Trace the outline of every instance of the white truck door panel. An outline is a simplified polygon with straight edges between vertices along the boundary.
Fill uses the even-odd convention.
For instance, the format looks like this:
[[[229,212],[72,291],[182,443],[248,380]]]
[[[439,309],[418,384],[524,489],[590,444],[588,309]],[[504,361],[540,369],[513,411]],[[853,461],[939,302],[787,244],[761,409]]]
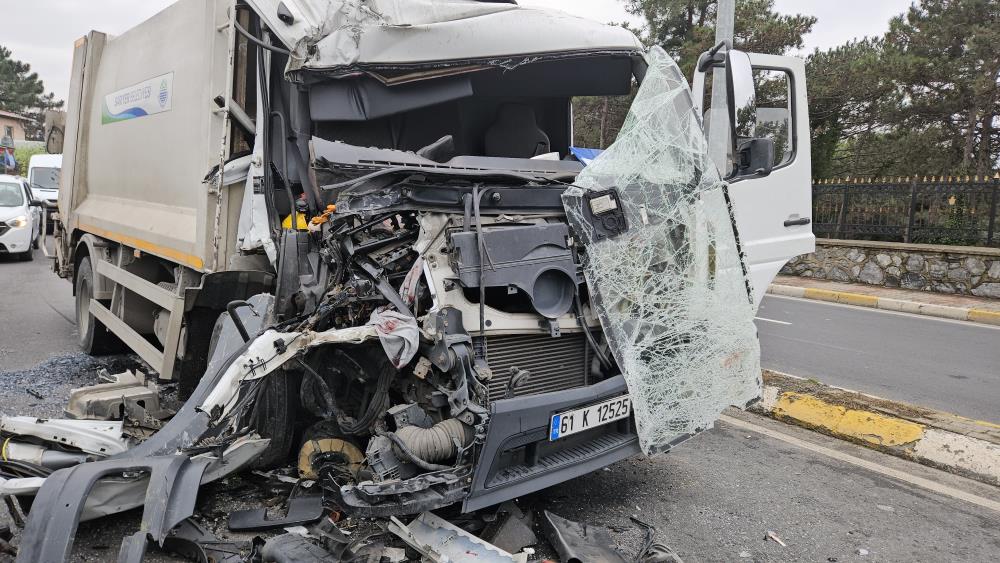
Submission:
[[[798,58],[749,53],[757,81],[757,137],[769,137],[775,140],[775,161],[773,170],[768,176],[760,178],[749,177],[730,182],[729,193],[735,215],[741,246],[745,254],[754,291],[755,304],[759,305],[771,282],[789,258],[815,251],[815,238],[812,227],[810,136],[804,62]],[[695,100],[702,100],[706,77],[700,74],[695,76],[693,87]]]
[[[787,77],[787,99],[790,103],[787,114],[792,117],[784,135],[778,132],[776,142],[775,167],[767,177],[739,180],[730,185],[730,194],[742,247],[747,256],[754,293],[755,302],[758,306],[768,287],[783,265],[791,258],[815,250],[815,237],[812,232],[811,169],[810,136],[804,62],[800,58],[755,54],[749,54],[754,68],[773,72],[763,73],[772,77]],[[758,96],[758,136],[764,136],[767,130],[761,127],[761,123],[775,114],[780,114],[780,108],[768,107],[767,92],[759,91]],[[785,143],[786,150],[781,150],[781,141]],[[758,90],[762,90],[763,84],[758,84]]]

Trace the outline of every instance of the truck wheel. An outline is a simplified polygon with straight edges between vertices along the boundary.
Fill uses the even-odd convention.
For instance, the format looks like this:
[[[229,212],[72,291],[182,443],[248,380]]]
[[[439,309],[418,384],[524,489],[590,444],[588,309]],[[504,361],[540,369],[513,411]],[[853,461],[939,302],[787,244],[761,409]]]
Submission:
[[[83,351],[92,355],[102,355],[118,352],[124,349],[124,344],[89,312],[89,304],[93,295],[94,281],[94,275],[90,257],[85,257],[81,261],[77,269],[75,288],[76,297],[75,302],[78,336],[79,343]]]
[[[285,463],[295,442],[296,426],[296,415],[298,404],[298,394],[299,376],[279,369],[265,377],[263,387],[258,395],[256,409],[252,424],[258,434],[271,440],[267,450],[253,462],[253,467],[262,469]]]

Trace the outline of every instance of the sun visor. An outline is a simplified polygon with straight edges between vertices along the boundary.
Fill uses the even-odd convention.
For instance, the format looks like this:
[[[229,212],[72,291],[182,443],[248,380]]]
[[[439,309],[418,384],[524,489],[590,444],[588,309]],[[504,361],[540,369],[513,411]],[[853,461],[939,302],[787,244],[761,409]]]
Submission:
[[[327,82],[315,85],[309,91],[309,97],[311,117],[319,121],[362,121],[375,119],[474,95],[470,77],[466,75],[390,86],[370,78],[362,78]]]

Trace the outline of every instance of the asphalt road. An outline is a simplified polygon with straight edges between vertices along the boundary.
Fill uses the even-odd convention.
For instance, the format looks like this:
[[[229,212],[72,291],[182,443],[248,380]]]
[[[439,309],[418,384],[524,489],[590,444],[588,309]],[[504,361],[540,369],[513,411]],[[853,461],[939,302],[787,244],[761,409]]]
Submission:
[[[768,419],[742,414],[751,426],[797,440],[800,446],[726,421],[661,456],[650,458],[639,456],[527,498],[536,506],[568,518],[628,531],[615,534],[620,545],[634,547],[642,537],[628,518],[634,515],[659,529],[657,539],[675,549],[686,563],[725,561],[809,561],[814,562],[883,561],[995,561],[1000,545],[1000,512],[971,504],[814,451],[813,446],[835,451],[1000,501],[997,489]],[[764,538],[768,531],[772,531],[786,546]]]
[[[612,528],[615,540],[626,549],[635,550],[643,536],[628,518],[634,514],[658,528],[657,539],[675,548],[688,561],[988,561],[1000,550],[1000,493],[994,488],[769,420],[742,413],[743,422],[727,420],[664,455],[652,458],[638,457],[522,499],[527,508],[550,510],[564,517]],[[0,351],[0,409],[8,414],[59,415],[69,388],[97,382],[93,371],[101,365],[77,352],[70,287],[48,270],[49,263],[38,256],[34,263],[20,263],[0,259]],[[141,514],[132,512],[81,525],[73,560],[103,561],[113,559],[123,536],[135,532]],[[210,527],[224,534],[225,515],[235,507],[260,506],[258,496],[237,481],[209,487],[199,494],[199,512]],[[979,504],[957,498],[943,489],[931,490],[846,460],[859,458],[977,496]],[[783,307],[796,307],[768,299],[761,317],[788,314],[796,331],[782,333],[803,340],[810,324],[823,326],[824,314],[806,318],[800,310],[782,314]],[[763,325],[789,326],[761,321],[766,363],[778,369],[770,360],[776,341]],[[943,339],[946,331],[964,326],[936,325],[930,336]],[[174,561],[159,553],[151,553],[147,561]],[[866,351],[878,343],[877,339],[856,344]],[[37,398],[25,392],[28,386],[45,391]],[[764,539],[769,530],[787,545]],[[0,526],[7,524],[5,511],[0,510]],[[915,341],[913,348],[927,347],[926,340]]]
[[[70,283],[56,276],[51,269],[52,262],[44,256],[40,250],[35,250],[33,262],[21,262],[6,255],[0,255],[0,371],[30,367],[58,353],[76,350],[76,342],[74,302]]]
[[[634,516],[656,527],[656,540],[672,547],[686,563],[715,562],[768,562],[993,561],[1000,550],[1000,490],[792,426],[742,413],[737,421],[720,421],[716,427],[676,447],[671,453],[650,458],[640,456],[519,499],[519,505],[538,514],[544,509],[565,518],[607,528],[621,551],[634,555],[644,537],[629,517]],[[123,536],[134,533],[140,521],[139,510],[82,524],[77,534],[73,561],[112,561]],[[203,488],[197,504],[200,520],[221,537],[234,536],[224,528],[228,510],[260,506],[262,495],[239,480]],[[936,483],[941,490],[936,492],[844,460],[862,460]],[[146,562],[181,561],[160,552],[152,544]],[[948,487],[971,495],[992,508],[950,496]],[[555,557],[552,549],[543,544],[537,547],[539,556]],[[766,538],[770,531],[786,545]],[[0,525],[7,523],[0,509]]]
[[[1000,327],[814,301],[768,295],[763,301],[757,319],[762,351],[762,364],[766,368],[820,381],[824,383],[941,410],[968,417],[1000,423]]]

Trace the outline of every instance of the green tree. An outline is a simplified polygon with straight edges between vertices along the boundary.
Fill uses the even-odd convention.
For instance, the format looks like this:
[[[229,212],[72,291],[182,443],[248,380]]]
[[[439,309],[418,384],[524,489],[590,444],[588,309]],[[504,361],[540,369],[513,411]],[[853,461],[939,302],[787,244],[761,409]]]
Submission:
[[[57,101],[52,93],[46,94],[43,82],[39,78],[37,73],[32,72],[29,64],[12,58],[12,54],[10,50],[0,45],[0,109],[22,114],[35,121],[27,126],[28,137],[37,140],[42,140],[43,115],[45,110],[61,108],[63,101]]]
[[[922,0],[890,21],[890,29],[884,37],[866,39],[810,55],[807,66],[814,177],[961,174],[988,174],[994,169],[1000,150],[997,135],[1000,100],[1000,3],[988,0]]]
[[[626,0],[626,8],[631,13],[645,18],[647,24],[645,42],[660,45],[677,60],[686,76],[691,76],[699,55],[713,46],[714,40],[717,0]],[[773,0],[736,0],[734,47],[746,51],[770,54],[783,54],[794,48],[802,48],[802,36],[809,32],[816,21],[815,17],[799,15],[782,15],[773,10]]]
[[[889,173],[886,167],[899,159],[899,150],[904,146],[877,142],[892,136],[887,134],[897,118],[901,100],[901,92],[895,79],[894,58],[882,38],[865,38],[825,51],[815,51],[806,61],[813,176],[820,178],[839,176],[878,175]],[[870,152],[872,158],[865,158]]]
[[[643,30],[632,29],[646,45],[660,45],[677,60],[685,75],[691,78],[699,55],[713,46],[717,0],[624,0],[629,13],[645,17],[646,23]],[[773,12],[773,0],[738,0],[736,10],[735,47],[749,51],[772,54],[782,54],[793,48],[802,47],[802,36],[810,30],[817,19],[801,15],[787,16]],[[575,143],[579,146],[606,148],[617,136],[634,96],[635,88],[631,95],[615,97],[583,97],[574,99],[574,121]]]
[[[928,131],[939,136],[938,150],[956,156],[949,172],[985,174],[993,168],[1000,148],[996,140],[997,118],[1000,108],[1000,4],[993,0],[922,0],[904,14],[893,19],[885,39],[898,59],[897,79],[905,96],[905,102],[900,109],[896,127],[918,132]]]

